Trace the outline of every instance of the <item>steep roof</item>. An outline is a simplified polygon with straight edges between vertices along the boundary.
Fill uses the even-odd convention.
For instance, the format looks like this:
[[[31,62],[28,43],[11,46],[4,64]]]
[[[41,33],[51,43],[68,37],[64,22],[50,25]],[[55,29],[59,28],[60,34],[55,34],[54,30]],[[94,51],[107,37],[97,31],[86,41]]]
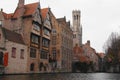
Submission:
[[[58,23],[65,25],[67,27],[66,17],[65,16],[62,18],[57,18]]]
[[[39,4],[39,2],[35,3],[33,3],[24,5],[24,7],[25,11],[23,16],[28,16],[33,14],[37,8]],[[17,7],[14,13],[13,18],[15,18],[19,17],[19,15],[20,9]]]
[[[12,18],[13,14],[14,13],[10,13],[8,14],[4,12],[2,12],[5,19],[9,19]]]
[[[49,10],[49,8],[45,8],[41,9],[41,10],[43,21],[45,19]]]
[[[21,35],[15,32],[9,30],[5,28],[2,28],[4,34],[6,39],[10,41],[22,44],[25,44]]]
[[[57,21],[60,22],[66,22],[66,18],[64,17],[62,18],[57,18]]]

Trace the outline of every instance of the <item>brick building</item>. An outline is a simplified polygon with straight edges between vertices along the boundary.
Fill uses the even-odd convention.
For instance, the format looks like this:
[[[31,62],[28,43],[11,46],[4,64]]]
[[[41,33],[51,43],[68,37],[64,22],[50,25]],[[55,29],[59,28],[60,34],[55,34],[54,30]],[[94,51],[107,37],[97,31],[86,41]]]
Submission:
[[[46,67],[49,72],[51,69],[49,65],[49,60],[50,50],[51,44],[50,46],[51,42],[51,34],[52,26],[51,21],[50,17],[51,19],[50,13],[50,9],[48,8],[43,8],[45,9],[41,9],[42,17],[43,21],[43,25],[42,38],[42,44],[41,51],[42,49],[40,57],[41,64],[43,64],[43,68],[45,68]]]
[[[18,40],[18,41],[22,39],[24,43],[25,44],[14,43],[16,42],[10,42],[9,44],[14,44],[17,46],[11,46],[14,47],[18,47],[18,49],[16,50],[19,54],[21,52],[17,50],[22,49],[23,46],[25,49],[23,52],[25,53],[24,57],[25,56],[24,60],[25,61],[21,60],[21,64],[18,64],[23,67],[24,73],[33,73],[56,71],[63,71],[70,72],[71,70],[71,64],[73,44],[73,33],[70,27],[71,27],[70,22],[66,22],[66,20],[65,18],[57,19],[56,18],[50,9],[51,8],[47,8],[41,9],[40,4],[40,2],[33,3],[29,4],[25,4],[25,0],[17,0],[19,1],[15,11],[12,13],[9,14],[5,13],[1,8],[0,15],[0,25],[5,28],[5,30],[11,31],[9,32],[15,34],[11,34],[17,39],[15,35],[18,35],[22,37]],[[18,70],[18,68],[13,67],[9,67],[9,69],[7,68],[6,67],[6,72],[8,72],[7,70],[11,70],[10,73],[20,73],[22,72]],[[15,62],[17,66],[19,60],[18,56],[20,56],[20,55],[16,55],[16,60],[12,59],[10,59],[11,62],[9,63]],[[16,70],[16,72],[11,72],[14,70]],[[9,45],[8,46],[7,48],[9,49]],[[7,51],[11,52],[10,50]],[[2,45],[0,46],[1,48],[2,46]],[[12,65],[13,64],[9,65],[12,66]]]
[[[99,69],[99,65],[98,61],[99,61],[98,55],[95,50],[95,49],[91,47],[90,42],[88,39],[87,43],[84,44],[83,47],[82,47],[84,52],[83,52],[86,57],[88,57],[89,61],[91,61],[93,64],[93,68],[89,70],[92,71],[98,71]]]
[[[27,72],[39,72],[40,70],[40,63],[41,45],[40,45],[42,42],[42,19],[41,12],[40,3],[38,2],[39,3],[26,4],[25,6],[24,1],[25,0],[19,0],[18,5],[15,11],[11,14],[7,14],[3,12],[4,18],[3,24],[5,28],[17,33],[21,35],[22,35],[24,41],[27,46],[28,49],[27,50],[28,56],[27,61],[28,59],[27,64]]]
[[[60,40],[60,47],[61,51],[60,49],[61,58],[60,61],[62,70],[66,72],[70,72],[72,69],[72,64],[71,66],[72,62],[72,56],[73,42],[73,33],[71,29],[71,25],[70,22],[67,22],[65,17],[61,18],[58,18],[57,20],[59,23],[60,30],[59,34]]]

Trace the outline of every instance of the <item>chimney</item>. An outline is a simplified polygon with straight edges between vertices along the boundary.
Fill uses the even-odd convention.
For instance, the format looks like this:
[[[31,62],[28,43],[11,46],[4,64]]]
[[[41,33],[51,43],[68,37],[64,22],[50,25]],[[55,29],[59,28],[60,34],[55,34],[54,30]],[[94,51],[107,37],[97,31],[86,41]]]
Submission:
[[[24,2],[26,1],[22,0],[19,0],[18,5],[19,8],[24,7]]]
[[[87,45],[91,46],[90,45],[90,40],[87,40]]]

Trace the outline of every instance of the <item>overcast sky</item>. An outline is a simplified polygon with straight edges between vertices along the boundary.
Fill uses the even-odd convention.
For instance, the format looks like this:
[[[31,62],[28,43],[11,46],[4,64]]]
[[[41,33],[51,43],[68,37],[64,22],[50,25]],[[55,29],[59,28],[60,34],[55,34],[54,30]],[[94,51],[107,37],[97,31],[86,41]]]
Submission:
[[[108,38],[112,31],[113,32],[120,32],[120,0],[40,0],[41,8],[50,7],[55,16],[58,18],[66,16],[66,19],[71,21],[72,23],[72,11],[75,10],[80,10],[81,12],[81,22],[83,29],[83,44],[86,43],[87,40],[90,40],[91,42],[91,46],[98,52],[102,52],[104,50],[103,47],[104,44]],[[0,3],[0,8],[3,8],[3,11],[9,13],[13,12],[15,9],[18,3],[18,0],[1,0]],[[25,0],[25,4],[36,2],[40,1],[38,0]],[[12,1],[14,2],[11,2]]]

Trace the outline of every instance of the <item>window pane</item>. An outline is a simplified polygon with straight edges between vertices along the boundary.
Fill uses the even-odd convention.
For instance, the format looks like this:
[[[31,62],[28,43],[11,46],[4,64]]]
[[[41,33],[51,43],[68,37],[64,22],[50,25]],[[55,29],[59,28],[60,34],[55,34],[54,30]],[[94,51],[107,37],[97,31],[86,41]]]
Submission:
[[[24,49],[21,49],[21,51],[20,58],[23,59],[24,59]]]
[[[52,50],[53,59],[56,60],[56,50]]]
[[[48,36],[50,36],[50,31],[46,29],[44,29],[44,34]]]
[[[30,57],[35,58],[36,58],[36,49],[32,48],[30,48]]]
[[[49,47],[49,41],[45,39],[44,38],[42,43],[44,47]]]
[[[43,59],[48,59],[48,52],[46,51],[41,51],[41,54],[40,58]]]
[[[30,40],[34,43],[38,44],[39,42],[39,36],[37,36],[33,34],[32,35],[32,40]]]
[[[12,55],[10,55],[14,58],[16,58],[16,48],[14,47],[12,47]]]
[[[39,31],[40,31],[40,27],[36,24],[35,23],[33,29]]]

